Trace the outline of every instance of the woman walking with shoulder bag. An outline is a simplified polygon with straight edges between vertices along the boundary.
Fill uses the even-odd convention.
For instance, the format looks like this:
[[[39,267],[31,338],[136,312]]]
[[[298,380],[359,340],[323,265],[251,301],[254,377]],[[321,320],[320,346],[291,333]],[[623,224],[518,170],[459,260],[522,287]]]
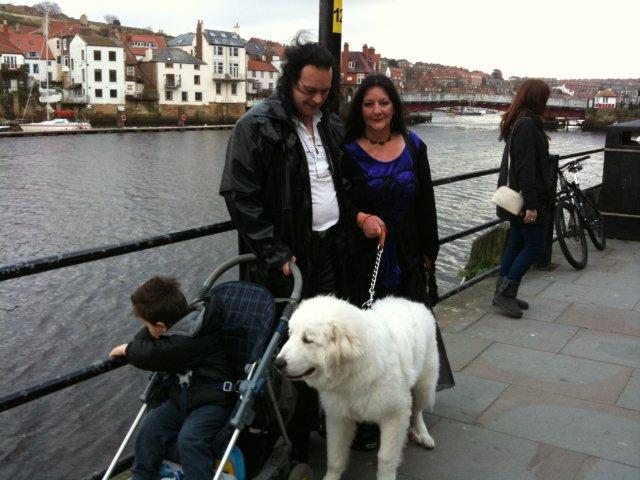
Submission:
[[[542,117],[550,94],[550,88],[543,80],[529,79],[522,84],[517,93],[514,100],[502,118],[499,139],[506,142],[502,160],[498,182],[498,187],[507,185],[514,190],[521,192],[524,205],[520,214],[515,215],[498,206],[497,211],[498,217],[510,223],[509,238],[502,255],[500,275],[497,281],[493,304],[512,318],[522,318],[522,309],[527,309],[530,305],[516,297],[523,276],[546,246],[546,235],[547,225],[551,218],[550,208],[556,191],[552,183],[552,168],[549,162],[549,147],[548,138],[543,131]]]

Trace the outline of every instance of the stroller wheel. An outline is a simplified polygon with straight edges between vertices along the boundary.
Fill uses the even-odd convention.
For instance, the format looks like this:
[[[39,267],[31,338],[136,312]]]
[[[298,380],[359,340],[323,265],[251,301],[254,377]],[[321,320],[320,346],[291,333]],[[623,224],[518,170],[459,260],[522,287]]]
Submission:
[[[313,480],[314,478],[313,471],[309,465],[304,463],[300,463],[296,465],[290,472],[287,480]]]

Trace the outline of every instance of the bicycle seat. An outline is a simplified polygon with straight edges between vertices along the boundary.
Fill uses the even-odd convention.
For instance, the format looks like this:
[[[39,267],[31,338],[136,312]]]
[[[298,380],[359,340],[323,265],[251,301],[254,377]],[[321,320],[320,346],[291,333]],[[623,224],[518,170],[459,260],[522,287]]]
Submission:
[[[574,173],[580,171],[584,168],[583,165],[579,164],[570,164],[568,167],[568,171],[572,173]]]

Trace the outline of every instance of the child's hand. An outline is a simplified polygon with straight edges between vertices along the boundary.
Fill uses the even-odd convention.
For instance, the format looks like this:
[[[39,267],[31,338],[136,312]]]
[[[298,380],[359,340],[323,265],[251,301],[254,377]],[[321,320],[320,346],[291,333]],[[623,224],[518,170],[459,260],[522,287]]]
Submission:
[[[110,357],[114,357],[125,356],[126,352],[126,348],[128,344],[122,344],[112,349],[110,353],[109,354]]]

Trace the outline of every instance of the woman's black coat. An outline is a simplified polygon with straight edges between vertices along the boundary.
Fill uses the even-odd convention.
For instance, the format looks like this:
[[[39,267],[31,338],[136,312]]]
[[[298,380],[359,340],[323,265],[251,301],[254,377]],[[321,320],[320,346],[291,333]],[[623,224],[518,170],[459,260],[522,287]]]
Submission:
[[[525,210],[538,210],[536,224],[545,224],[548,220],[556,189],[552,186],[553,168],[549,161],[549,142],[543,131],[542,121],[538,115],[529,110],[524,110],[522,115],[514,124],[505,145],[498,181],[498,186],[507,185],[508,157],[510,151],[511,163],[511,179],[508,186],[522,193],[523,197]],[[514,220],[518,217],[497,206],[497,216],[503,220]]]

